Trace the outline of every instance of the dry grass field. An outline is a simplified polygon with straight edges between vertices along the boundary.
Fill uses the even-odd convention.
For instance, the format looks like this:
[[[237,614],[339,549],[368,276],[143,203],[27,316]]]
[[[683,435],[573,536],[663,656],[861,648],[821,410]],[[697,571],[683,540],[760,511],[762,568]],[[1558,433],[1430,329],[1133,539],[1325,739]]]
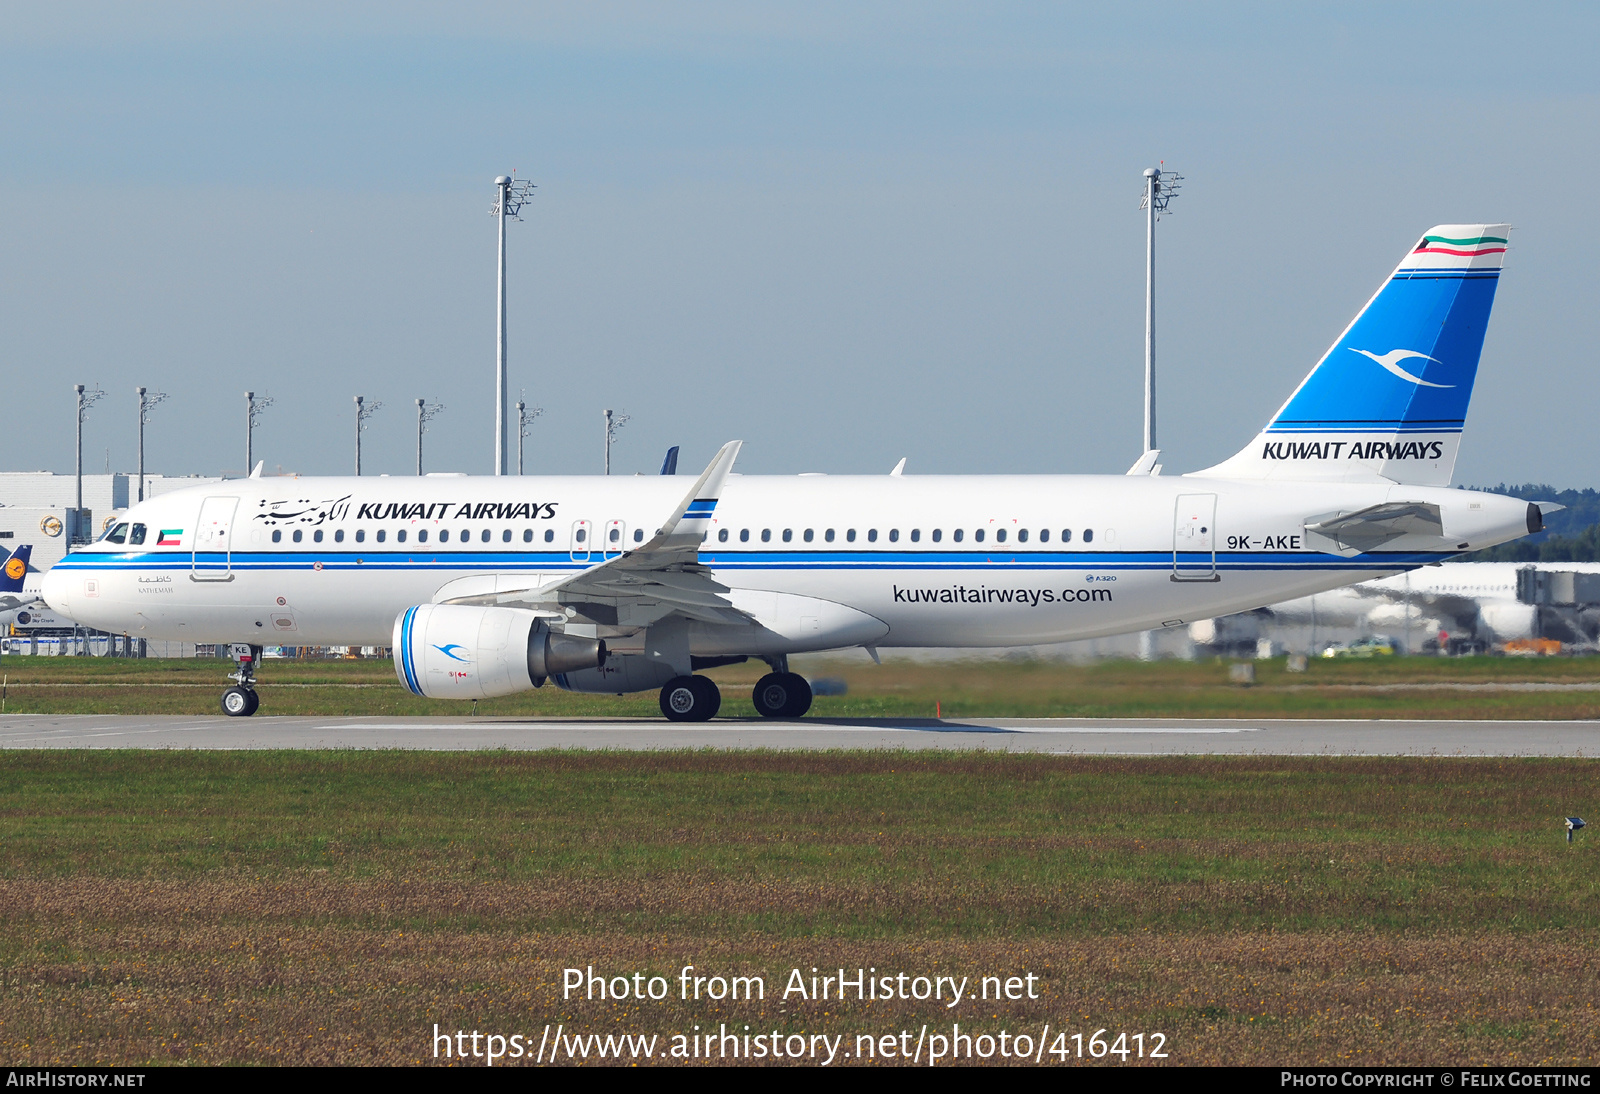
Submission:
[[[850,658],[804,660],[795,666],[809,675],[843,678],[849,694],[818,697],[812,712],[820,717],[928,717],[938,710],[948,717],[1127,716],[1576,719],[1600,717],[1600,658],[1405,658],[1364,661],[1313,661],[1307,673],[1288,673],[1283,658],[1257,663],[1258,685],[1247,689],[1229,684],[1226,661],[1108,661],[1085,665],[1048,661],[1009,661],[873,664],[861,652]],[[227,661],[12,657],[0,664],[6,713],[126,713],[214,714],[229,668]],[[438,716],[465,713],[466,703],[420,700],[400,686],[388,661],[271,661],[264,662],[260,674],[263,714]],[[480,703],[479,713],[486,716],[569,717],[659,716],[654,691],[626,696],[576,695],[550,687]],[[766,668],[756,662],[711,671],[724,691],[723,716],[756,717],[749,690]],[[1529,690],[1528,684],[1562,686]]]
[[[1595,1006],[1600,957],[1600,844],[1563,841],[1558,818],[1593,811],[1600,762],[1537,760],[1018,757],[988,754],[759,754],[4,752],[0,764],[0,1056],[9,1063],[433,1063],[432,1027],[539,1038],[547,1023],[580,1034],[673,1033],[729,1027],[829,1036],[947,1030],[954,1021],[971,1033],[1164,1033],[1168,1063],[1594,1063],[1600,1056]],[[780,994],[791,968],[1038,977],[1038,999],[992,1002],[813,1001]],[[739,1002],[563,1000],[563,968],[675,978],[686,963],[707,974],[764,976],[766,998]]]

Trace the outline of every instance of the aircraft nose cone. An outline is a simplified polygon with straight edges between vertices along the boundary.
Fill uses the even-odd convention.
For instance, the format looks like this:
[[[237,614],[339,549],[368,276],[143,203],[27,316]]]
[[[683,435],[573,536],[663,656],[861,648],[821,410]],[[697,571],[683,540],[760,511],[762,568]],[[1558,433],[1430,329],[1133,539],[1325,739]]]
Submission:
[[[54,567],[43,575],[40,587],[40,592],[46,603],[56,612],[71,617],[70,593],[73,577],[71,573],[58,567]]]

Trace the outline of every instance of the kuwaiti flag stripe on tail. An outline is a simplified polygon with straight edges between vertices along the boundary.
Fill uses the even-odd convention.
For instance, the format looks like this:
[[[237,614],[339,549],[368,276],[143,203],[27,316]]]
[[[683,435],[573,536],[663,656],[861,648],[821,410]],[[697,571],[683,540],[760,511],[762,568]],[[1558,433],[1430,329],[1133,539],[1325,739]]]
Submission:
[[[705,518],[711,516],[717,504],[717,498],[709,499],[696,499],[689,506],[685,512],[685,519]]]

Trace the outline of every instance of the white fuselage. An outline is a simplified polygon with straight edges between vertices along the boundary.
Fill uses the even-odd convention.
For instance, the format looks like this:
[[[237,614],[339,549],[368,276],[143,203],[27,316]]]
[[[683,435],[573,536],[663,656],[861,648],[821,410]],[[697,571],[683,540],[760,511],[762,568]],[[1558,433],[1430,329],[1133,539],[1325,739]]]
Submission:
[[[1183,624],[1402,571],[1526,534],[1526,502],[1484,493],[1383,483],[1296,483],[1139,476],[730,476],[699,556],[736,606],[767,625],[757,628],[696,624],[691,637],[696,656],[781,654],[853,646],[1002,646],[1052,642]],[[398,612],[433,600],[446,583],[473,576],[513,575],[554,582],[649,539],[682,498],[685,478],[422,477],[234,479],[165,495],[129,509],[122,543],[102,541],[73,552],[46,575],[43,591],[50,606],[97,630],[190,642],[389,645]],[[1439,505],[1446,541],[1405,537],[1349,558],[1310,549],[1302,532],[1307,520],[1398,500]],[[625,647],[624,626],[610,629],[614,648]]]

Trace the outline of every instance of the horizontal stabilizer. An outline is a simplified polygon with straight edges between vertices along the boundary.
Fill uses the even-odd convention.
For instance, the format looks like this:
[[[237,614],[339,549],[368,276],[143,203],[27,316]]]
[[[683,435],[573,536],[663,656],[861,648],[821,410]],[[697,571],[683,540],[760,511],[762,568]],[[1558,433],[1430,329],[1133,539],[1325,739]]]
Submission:
[[[1415,502],[1388,502],[1350,513],[1308,520],[1304,526],[1307,544],[1314,549],[1347,557],[1370,551],[1405,535],[1420,535],[1438,539],[1443,537],[1442,515],[1438,505]]]

